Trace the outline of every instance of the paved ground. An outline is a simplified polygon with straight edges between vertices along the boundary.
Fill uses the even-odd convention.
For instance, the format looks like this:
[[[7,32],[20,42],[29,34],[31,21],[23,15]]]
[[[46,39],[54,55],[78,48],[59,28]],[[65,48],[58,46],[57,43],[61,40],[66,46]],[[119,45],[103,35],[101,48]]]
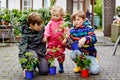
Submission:
[[[61,74],[57,72],[57,74],[55,75],[51,75],[53,76],[49,75],[43,76],[37,74],[37,72],[33,80],[120,80],[120,67],[119,69],[120,65],[119,63],[120,61],[120,45],[117,49],[116,55],[114,56],[112,55],[113,49],[114,42],[113,44],[110,40],[110,38],[104,37],[101,35],[104,34],[100,31],[96,31],[96,33],[98,40],[98,44],[97,42],[96,47],[98,52],[99,58],[99,62],[101,69],[101,71],[99,75],[90,75],[89,78],[85,79],[83,79],[80,77],[80,73],[77,73],[77,74],[73,72],[73,67],[74,69],[75,65],[69,57],[70,51],[68,50],[65,51],[66,55],[66,59],[64,65],[65,69],[65,73]],[[18,56],[18,46],[15,44],[11,44],[10,46],[4,47],[0,47],[0,80],[25,80],[22,75],[22,70],[19,63]],[[56,67],[58,64],[59,63],[55,63]]]

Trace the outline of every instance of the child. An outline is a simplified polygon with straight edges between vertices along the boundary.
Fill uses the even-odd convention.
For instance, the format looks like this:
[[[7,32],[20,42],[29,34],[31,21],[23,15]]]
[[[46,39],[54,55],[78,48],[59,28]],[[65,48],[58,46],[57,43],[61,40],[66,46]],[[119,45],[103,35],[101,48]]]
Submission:
[[[74,43],[75,42],[77,41],[78,43],[78,47],[79,45],[78,49],[72,51],[71,55],[70,55],[73,61],[75,61],[75,58],[79,55],[83,54],[83,53],[87,55],[87,58],[91,59],[92,63],[90,66],[90,73],[93,74],[98,74],[100,71],[100,66],[98,64],[97,59],[96,61],[97,53],[96,49],[94,45],[97,41],[96,36],[93,29],[89,24],[90,23],[86,23],[89,21],[86,21],[84,12],[80,11],[75,12],[77,13],[72,14],[72,18],[74,26],[71,28],[70,33],[70,39],[72,39]],[[78,72],[80,71],[80,67],[78,67],[76,66],[74,70],[74,72]]]
[[[41,17],[38,13],[34,12],[33,12],[31,13],[30,13],[28,17],[28,21],[25,21],[23,25],[21,25],[22,27],[22,39],[19,45],[19,51],[20,49],[19,53],[19,57],[20,59],[25,56],[25,52],[28,52],[29,51],[33,53],[33,55],[39,59],[40,63],[38,63],[38,66],[37,64],[40,74],[47,74],[48,72],[48,64],[45,58],[46,48],[46,44],[47,43],[43,42],[43,36],[44,30],[42,26],[43,22],[42,18]],[[23,71],[23,75],[25,78],[25,64],[21,64]]]
[[[57,58],[57,59],[59,63],[59,73],[63,73],[64,71],[63,63],[65,59],[65,54],[63,53],[65,50],[64,40],[64,36],[63,33],[65,32],[65,28],[63,26],[64,22],[63,20],[64,12],[62,8],[58,6],[53,6],[51,10],[52,19],[51,17],[51,19],[45,28],[44,37],[43,41],[44,40],[46,43],[47,41],[47,49],[46,58],[49,63],[49,59],[52,58]],[[51,51],[54,50],[57,49],[57,51],[53,52]]]

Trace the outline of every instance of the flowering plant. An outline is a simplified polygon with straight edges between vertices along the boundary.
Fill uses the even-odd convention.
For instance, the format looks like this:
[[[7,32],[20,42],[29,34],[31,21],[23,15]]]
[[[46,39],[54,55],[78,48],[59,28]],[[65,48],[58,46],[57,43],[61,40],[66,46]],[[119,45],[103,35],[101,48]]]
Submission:
[[[52,47],[54,48],[49,50],[53,53],[54,53],[52,58],[49,58],[48,61],[50,63],[50,67],[53,67],[54,66],[55,54],[56,52],[60,50],[60,48],[58,48]]]
[[[77,56],[77,58],[75,60],[77,64],[77,66],[81,68],[82,69],[89,69],[90,63],[91,65],[91,60],[86,58],[86,55],[84,53],[83,55]]]
[[[20,59],[20,63],[25,64],[25,69],[29,71],[33,71],[37,65],[39,61],[36,57],[33,57],[33,54],[30,52],[26,52],[25,55],[25,57]]]

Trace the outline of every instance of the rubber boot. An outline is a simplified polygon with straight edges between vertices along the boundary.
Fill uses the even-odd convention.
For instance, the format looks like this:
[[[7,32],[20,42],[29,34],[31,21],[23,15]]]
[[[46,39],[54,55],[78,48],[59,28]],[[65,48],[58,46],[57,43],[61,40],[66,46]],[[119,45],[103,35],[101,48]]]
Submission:
[[[64,73],[63,63],[59,63],[59,73]]]
[[[96,58],[97,64],[98,62],[98,55]]]
[[[51,64],[49,62],[48,64],[48,68],[49,68]]]
[[[81,71],[80,67],[77,66],[74,68],[74,72],[77,73]]]

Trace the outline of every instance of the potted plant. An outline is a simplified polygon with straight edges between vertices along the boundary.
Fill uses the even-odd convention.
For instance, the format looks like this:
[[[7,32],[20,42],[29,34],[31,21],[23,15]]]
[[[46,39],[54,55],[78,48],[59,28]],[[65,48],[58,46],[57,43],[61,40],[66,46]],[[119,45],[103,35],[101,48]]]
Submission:
[[[34,58],[33,55],[31,52],[26,52],[25,55],[25,57],[20,59],[20,63],[23,64],[25,64],[25,69],[26,69],[25,73],[25,77],[28,79],[32,79],[34,75],[33,76],[33,71],[34,71],[39,61],[38,60],[35,56]]]
[[[53,57],[48,59],[49,65],[49,74],[51,75],[55,75],[56,73],[56,66],[54,65],[55,55],[55,54],[53,54],[54,56]],[[61,49],[59,48],[52,47],[54,48],[50,50],[52,51],[49,52],[55,53],[59,50]]]
[[[51,75],[55,75],[56,73],[56,66],[54,66],[54,58],[50,58],[49,60],[48,58],[49,66],[49,74]]]
[[[86,55],[83,54],[83,55],[78,56],[76,59],[77,66],[81,68],[81,77],[83,78],[87,78],[89,75],[89,69],[91,62],[91,60],[86,58]]]

